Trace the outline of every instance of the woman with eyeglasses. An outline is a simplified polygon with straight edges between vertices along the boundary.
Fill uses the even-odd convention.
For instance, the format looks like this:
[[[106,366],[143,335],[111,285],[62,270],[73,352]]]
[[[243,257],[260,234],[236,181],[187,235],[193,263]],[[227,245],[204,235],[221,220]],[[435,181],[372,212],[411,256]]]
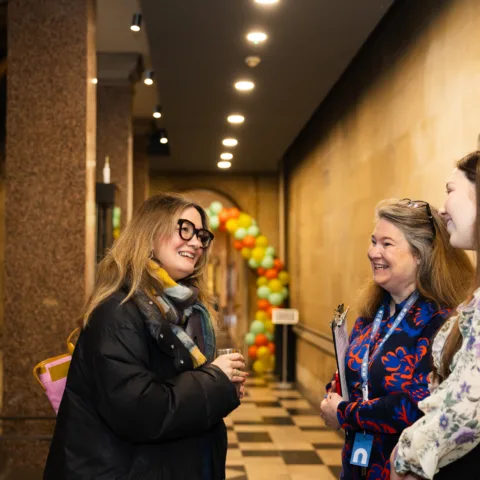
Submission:
[[[454,316],[449,319],[436,336],[433,346],[433,372],[430,388],[431,395],[418,405],[424,416],[402,433],[397,447],[392,455],[392,480],[431,479],[439,480],[452,479],[480,479],[480,473],[480,262],[480,180],[480,150],[459,160],[447,183],[447,198],[441,213],[445,221],[452,247],[476,251],[476,276],[465,275],[473,286]]]
[[[212,302],[207,292],[205,276],[209,247],[214,236],[208,229],[207,215],[202,208],[179,195],[162,194],[151,197],[143,204],[99,266],[94,290],[83,311],[83,329],[75,348],[44,474],[44,480],[159,479],[224,480],[227,436],[223,418],[238,406],[246,375],[244,359],[240,354],[222,355],[215,359],[215,338]]]
[[[461,298],[466,294],[470,282],[469,277],[472,267],[465,253],[452,247],[449,243],[447,231],[436,209],[424,201],[403,200],[383,200],[376,207],[376,222],[368,252],[373,278],[366,286],[359,303],[360,317],[356,320],[351,335],[345,363],[348,397],[344,398],[336,392],[336,381],[327,386],[327,395],[321,403],[321,415],[328,427],[345,429],[345,443],[342,454],[342,479],[389,479],[390,456],[403,430],[414,423],[422,414],[417,404],[429,394],[427,376],[431,369],[430,356],[432,339]]]

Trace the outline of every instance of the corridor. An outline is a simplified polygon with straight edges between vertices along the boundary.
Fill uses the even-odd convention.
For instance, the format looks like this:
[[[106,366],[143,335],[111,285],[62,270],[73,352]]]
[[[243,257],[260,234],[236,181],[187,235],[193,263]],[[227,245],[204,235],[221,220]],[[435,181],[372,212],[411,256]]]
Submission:
[[[247,394],[240,407],[226,419],[229,443],[227,458],[227,480],[331,480],[338,479],[340,474],[342,435],[325,427],[316,409],[296,390],[277,390],[271,377],[257,378],[247,380]]]

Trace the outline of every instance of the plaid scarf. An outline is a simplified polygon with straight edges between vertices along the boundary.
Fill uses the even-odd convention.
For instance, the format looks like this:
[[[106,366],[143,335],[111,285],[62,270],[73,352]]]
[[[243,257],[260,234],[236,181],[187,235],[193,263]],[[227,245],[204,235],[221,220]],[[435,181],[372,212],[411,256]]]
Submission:
[[[158,279],[164,287],[164,289],[161,295],[156,295],[157,300],[163,308],[166,317],[173,332],[188,350],[192,359],[194,368],[196,368],[215,359],[215,336],[212,322],[209,314],[206,308],[198,299],[198,290],[194,287],[189,287],[175,282],[161,266],[153,260],[150,260],[149,264]],[[198,329],[198,322],[200,322],[201,328],[201,336],[203,341],[202,350],[199,347],[191,338],[196,326],[198,331]]]

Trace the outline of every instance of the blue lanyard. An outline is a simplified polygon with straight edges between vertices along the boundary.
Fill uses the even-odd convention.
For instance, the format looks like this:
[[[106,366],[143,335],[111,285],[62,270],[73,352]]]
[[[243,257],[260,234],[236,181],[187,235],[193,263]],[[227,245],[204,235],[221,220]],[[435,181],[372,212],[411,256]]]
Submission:
[[[361,371],[362,385],[362,394],[364,402],[368,401],[368,378],[369,356],[370,345],[376,334],[382,322],[385,309],[386,308],[382,305],[379,309],[375,317],[368,345],[362,361]],[[374,353],[373,358],[379,353],[386,342],[402,321],[410,309],[419,297],[418,291],[414,291],[410,296],[408,300],[387,333]]]

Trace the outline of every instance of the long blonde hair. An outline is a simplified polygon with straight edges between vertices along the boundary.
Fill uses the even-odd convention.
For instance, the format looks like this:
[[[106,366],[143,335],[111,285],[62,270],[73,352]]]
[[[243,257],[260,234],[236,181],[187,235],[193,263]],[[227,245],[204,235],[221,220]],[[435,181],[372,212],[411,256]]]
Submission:
[[[177,226],[176,222],[184,210],[193,207],[198,211],[201,217],[203,228],[208,228],[208,217],[203,208],[181,195],[172,193],[162,193],[151,197],[142,204],[98,267],[96,282],[93,292],[85,306],[81,317],[84,326],[86,325],[94,309],[123,286],[128,284],[129,290],[123,303],[129,300],[138,291],[144,292],[163,312],[162,307],[156,299],[152,292],[163,293],[163,286],[158,280],[149,264],[154,240],[159,235],[163,240],[174,234]],[[215,316],[213,306],[213,300],[208,292],[206,284],[206,268],[208,261],[209,249],[205,249],[199,259],[192,274],[181,282],[186,285],[196,287],[199,292],[199,300],[206,306],[215,324]]]
[[[406,200],[389,199],[380,202],[376,207],[375,220],[385,219],[395,225],[404,235],[411,248],[412,253],[421,260],[417,271],[416,286],[422,296],[443,308],[454,308],[465,298],[471,286],[471,279],[474,269],[468,257],[464,251],[453,248],[450,244],[448,232],[436,208],[429,206],[433,220],[430,220],[426,206],[421,204],[414,206]],[[359,311],[361,316],[369,319],[373,318],[383,298],[385,290],[370,280],[364,288],[359,301]]]

